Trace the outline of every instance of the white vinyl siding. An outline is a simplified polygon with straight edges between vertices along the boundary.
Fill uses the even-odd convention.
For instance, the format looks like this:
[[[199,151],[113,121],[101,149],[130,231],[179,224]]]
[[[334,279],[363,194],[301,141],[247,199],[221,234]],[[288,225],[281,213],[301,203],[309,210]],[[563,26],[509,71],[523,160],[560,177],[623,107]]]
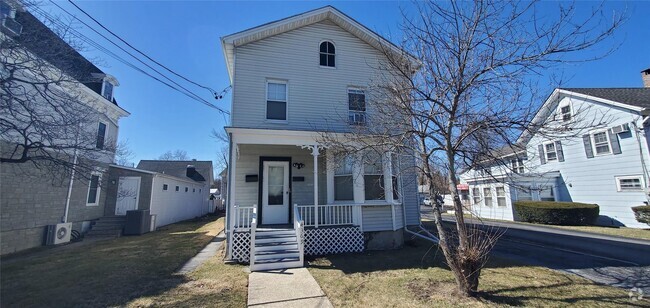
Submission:
[[[329,21],[324,21],[235,48],[232,118],[232,126],[239,127],[302,130],[348,131],[351,127],[348,123],[348,88],[353,87],[366,88],[378,74],[376,70],[378,59],[383,57],[381,52]],[[288,90],[289,107],[287,113],[287,123],[276,123],[272,121],[265,121],[266,78],[277,78],[288,82]],[[336,69],[322,69],[316,60],[319,44],[325,39],[336,43]]]

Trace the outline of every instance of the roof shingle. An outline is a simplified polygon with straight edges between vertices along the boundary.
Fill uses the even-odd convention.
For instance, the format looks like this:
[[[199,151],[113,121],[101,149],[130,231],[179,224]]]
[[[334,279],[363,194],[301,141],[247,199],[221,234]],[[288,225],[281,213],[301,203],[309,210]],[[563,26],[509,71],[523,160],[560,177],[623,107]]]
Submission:
[[[650,90],[649,86],[644,88],[561,88],[565,90],[578,93],[601,98],[629,105],[645,108],[650,108]]]

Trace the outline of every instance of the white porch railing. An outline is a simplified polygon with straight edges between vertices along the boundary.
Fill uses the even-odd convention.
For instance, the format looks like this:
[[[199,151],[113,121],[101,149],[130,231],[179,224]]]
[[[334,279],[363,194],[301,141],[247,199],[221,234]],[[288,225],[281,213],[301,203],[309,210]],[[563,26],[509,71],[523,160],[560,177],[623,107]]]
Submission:
[[[251,228],[251,224],[255,214],[257,206],[256,205],[250,206],[245,206],[247,207],[235,205],[234,207],[233,228],[236,229],[242,229],[246,230]]]
[[[351,225],[355,224],[355,206],[350,204],[335,204],[331,205],[320,205],[316,207],[313,205],[295,205],[295,212],[298,213],[304,222],[304,226],[312,226],[317,227],[322,226]]]

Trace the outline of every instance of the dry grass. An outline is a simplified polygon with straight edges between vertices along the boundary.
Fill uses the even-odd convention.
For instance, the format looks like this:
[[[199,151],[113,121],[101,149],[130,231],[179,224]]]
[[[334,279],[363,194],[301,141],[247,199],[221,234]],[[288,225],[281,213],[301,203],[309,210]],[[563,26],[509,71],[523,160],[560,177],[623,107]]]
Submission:
[[[622,237],[638,239],[650,240],[650,229],[641,229],[621,227],[620,228],[612,227],[590,226],[549,226],[549,227],[565,229],[586,232],[602,234]]]
[[[648,306],[649,302],[632,302],[626,291],[611,287],[597,285],[585,279],[539,267],[525,266],[499,260],[492,260],[482,274],[480,286],[481,295],[479,299],[460,299],[454,296],[455,284],[452,274],[444,265],[442,258],[428,242],[416,241],[411,245],[399,250],[340,255],[318,258],[309,262],[309,270],[319,283],[334,305],[340,307],[426,307],[437,306],[472,307],[519,306],[552,307],[572,305],[595,307],[608,307],[626,305]]]
[[[95,307],[112,306],[215,306],[244,306],[246,301],[246,275],[240,266],[224,266],[221,257],[213,258],[194,272],[186,276],[172,274],[205,246],[223,227],[223,218],[210,217],[199,220],[184,222],[168,226],[159,231],[143,235],[96,242],[84,242],[1,260],[1,307],[32,307],[55,306],[64,307],[77,306]]]

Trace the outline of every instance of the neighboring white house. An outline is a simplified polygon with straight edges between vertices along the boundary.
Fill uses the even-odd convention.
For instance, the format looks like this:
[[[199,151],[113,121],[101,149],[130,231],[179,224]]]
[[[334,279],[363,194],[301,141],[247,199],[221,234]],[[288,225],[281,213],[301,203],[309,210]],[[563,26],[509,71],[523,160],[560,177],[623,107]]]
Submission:
[[[643,71],[645,88],[573,88],[555,89],[535,117],[533,122],[540,122],[552,117],[561,123],[568,123],[575,127],[588,127],[597,121],[604,123],[593,128],[584,129],[579,136],[549,139],[537,134],[523,134],[517,141],[518,145],[503,157],[510,160],[508,166],[495,166],[487,170],[470,170],[461,175],[462,182],[469,184],[469,193],[473,212],[481,217],[511,220],[518,220],[511,204],[517,200],[569,201],[598,204],[600,208],[599,224],[642,228],[647,226],[636,221],[631,208],[648,202],[648,190],[650,162],[648,147],[650,100],[650,70]]]
[[[379,49],[390,48],[399,52],[397,47],[331,6],[327,6],[230,35],[222,38],[223,51],[232,85],[231,125],[226,130],[230,139],[227,210],[228,258],[251,263],[252,270],[301,266],[304,254],[314,255],[400,247],[403,242],[403,234],[407,225],[419,225],[416,174],[397,173],[398,164],[413,164],[414,160],[397,163],[395,153],[385,153],[364,166],[357,157],[335,157],[318,143],[322,133],[343,135],[353,125],[365,124],[366,112],[372,110],[372,101],[366,100],[367,90],[379,61],[384,56]],[[302,229],[304,225],[304,243],[300,241]]]

